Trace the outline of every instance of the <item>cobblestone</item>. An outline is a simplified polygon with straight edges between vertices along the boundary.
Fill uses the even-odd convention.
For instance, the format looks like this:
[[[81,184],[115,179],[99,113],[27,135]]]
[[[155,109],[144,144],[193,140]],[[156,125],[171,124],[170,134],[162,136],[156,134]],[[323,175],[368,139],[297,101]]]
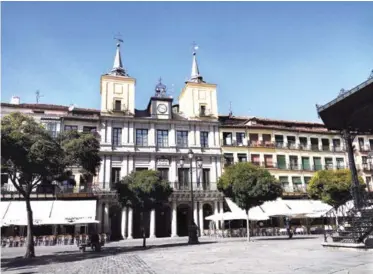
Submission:
[[[38,257],[30,261],[13,258],[23,254],[25,248],[2,249],[2,273],[12,274],[29,273],[94,274],[103,273],[107,274],[122,273],[156,274],[225,273],[253,273],[257,274],[264,273],[318,273],[325,274],[337,273],[364,274],[373,273],[373,252],[360,252],[352,250],[330,249],[321,247],[321,238],[296,238],[292,240],[282,239],[257,239],[253,242],[247,242],[243,239],[222,239],[216,240],[207,238],[201,239],[201,245],[189,246],[185,244],[188,239],[182,238],[174,239],[156,239],[147,241],[150,248],[144,250],[140,248],[134,248],[141,245],[141,241],[134,240],[108,244],[101,253],[88,252],[84,253],[78,252],[76,247],[41,247],[36,249]]]

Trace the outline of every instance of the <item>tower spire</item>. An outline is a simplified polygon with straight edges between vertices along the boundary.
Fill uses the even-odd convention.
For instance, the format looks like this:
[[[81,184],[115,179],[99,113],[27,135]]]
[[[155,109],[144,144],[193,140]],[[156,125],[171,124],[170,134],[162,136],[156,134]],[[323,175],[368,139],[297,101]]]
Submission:
[[[192,65],[191,76],[188,82],[200,83],[204,82],[203,79],[204,78],[200,75],[198,65],[196,56],[196,52],[198,49],[197,43],[193,42],[193,58]]]
[[[117,44],[116,53],[114,61],[113,67],[110,74],[112,75],[119,76],[128,76],[128,75],[123,67],[121,58],[120,49],[120,43],[123,43],[123,40],[119,38],[116,37],[113,39],[117,40]]]

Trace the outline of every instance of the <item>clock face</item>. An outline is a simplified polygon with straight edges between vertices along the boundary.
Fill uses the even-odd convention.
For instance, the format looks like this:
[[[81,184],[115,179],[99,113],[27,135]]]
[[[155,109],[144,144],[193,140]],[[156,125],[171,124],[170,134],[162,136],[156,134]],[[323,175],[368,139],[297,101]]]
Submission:
[[[162,113],[166,113],[167,109],[167,106],[164,104],[159,104],[157,108],[158,112],[164,114]]]

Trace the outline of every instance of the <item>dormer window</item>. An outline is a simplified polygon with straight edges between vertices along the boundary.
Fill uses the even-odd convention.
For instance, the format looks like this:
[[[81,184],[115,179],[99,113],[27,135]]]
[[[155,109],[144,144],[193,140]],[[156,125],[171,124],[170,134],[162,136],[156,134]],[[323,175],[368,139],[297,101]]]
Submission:
[[[206,106],[204,105],[200,105],[200,116],[206,116]]]
[[[119,100],[115,100],[114,109],[116,111],[121,111],[121,101]]]

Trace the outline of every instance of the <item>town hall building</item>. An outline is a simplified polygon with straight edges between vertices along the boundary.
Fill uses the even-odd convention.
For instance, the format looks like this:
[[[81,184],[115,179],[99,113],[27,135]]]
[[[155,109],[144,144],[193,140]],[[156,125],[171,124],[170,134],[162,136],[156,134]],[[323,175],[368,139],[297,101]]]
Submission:
[[[150,223],[148,232],[149,237],[187,236],[188,216],[191,210],[190,181],[194,185],[194,220],[203,235],[203,229],[208,229],[208,223],[203,219],[209,215],[223,210],[223,196],[217,189],[217,181],[221,174],[221,154],[219,137],[217,95],[216,85],[205,82],[199,71],[195,51],[193,55],[191,76],[181,91],[177,105],[167,92],[167,88],[160,80],[154,89],[154,95],[150,98],[146,109],[139,109],[135,108],[136,84],[136,78],[130,77],[122,64],[120,46],[118,42],[113,69],[107,74],[101,76],[101,113],[100,117],[101,153],[102,161],[98,176],[98,183],[102,189],[111,189],[118,180],[134,171],[149,169],[158,170],[164,179],[170,182],[174,190],[169,204],[162,209],[152,211],[148,217]],[[111,231],[120,229],[123,238],[141,237],[140,224],[140,213],[131,208],[124,208],[120,214],[114,214],[121,222],[111,221]],[[188,153],[191,149],[194,157],[189,162]]]

